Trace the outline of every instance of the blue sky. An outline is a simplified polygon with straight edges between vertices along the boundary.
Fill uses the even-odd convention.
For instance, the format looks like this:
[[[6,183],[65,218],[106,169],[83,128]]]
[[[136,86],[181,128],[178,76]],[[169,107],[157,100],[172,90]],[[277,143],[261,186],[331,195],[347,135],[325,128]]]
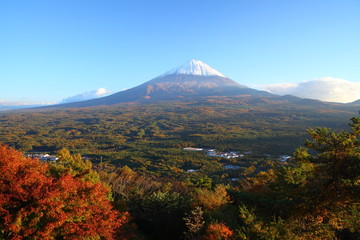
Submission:
[[[0,102],[7,103],[23,102],[30,103],[55,103],[69,97],[84,93],[90,93],[102,88],[114,92],[133,87],[151,79],[191,59],[199,59],[241,84],[252,86],[258,86],[300,82],[331,77],[356,83],[360,83],[360,0],[247,0],[207,1],[197,0],[168,1],[76,0],[49,1],[39,0],[0,0]]]

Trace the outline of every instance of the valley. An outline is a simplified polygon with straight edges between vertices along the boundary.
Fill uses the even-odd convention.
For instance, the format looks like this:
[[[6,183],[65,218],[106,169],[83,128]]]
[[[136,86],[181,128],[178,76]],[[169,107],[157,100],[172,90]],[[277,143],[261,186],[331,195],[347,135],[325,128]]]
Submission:
[[[342,108],[329,106],[323,109],[310,106],[299,106],[286,102],[269,103],[262,101],[256,104],[247,104],[249,100],[243,97],[218,97],[189,101],[165,101],[149,104],[130,103],[114,106],[71,109],[44,109],[0,114],[0,141],[24,152],[45,152],[54,153],[65,147],[75,153],[79,153],[92,159],[94,163],[98,163],[100,158],[105,162],[119,167],[127,166],[137,171],[156,176],[167,176],[186,178],[189,174],[185,171],[190,168],[200,169],[199,174],[210,175],[220,179],[222,172],[220,162],[224,159],[208,157],[203,154],[191,154],[183,151],[184,147],[200,146],[204,148],[215,148],[219,151],[230,151],[253,152],[253,156],[232,160],[232,162],[246,162],[243,169],[259,162],[265,163],[268,159],[264,155],[272,155],[272,162],[281,155],[292,155],[295,149],[302,145],[308,136],[306,132],[307,128],[324,127],[339,129],[344,127],[342,123],[356,114],[356,108]]]

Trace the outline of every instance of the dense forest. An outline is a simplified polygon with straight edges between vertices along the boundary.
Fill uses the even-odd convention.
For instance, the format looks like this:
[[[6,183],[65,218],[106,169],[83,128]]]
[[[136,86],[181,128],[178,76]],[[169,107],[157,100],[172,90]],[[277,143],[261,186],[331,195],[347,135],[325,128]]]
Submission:
[[[360,118],[352,117],[350,126],[346,125],[347,120],[357,112],[352,109],[298,107],[260,102],[250,105],[234,99],[210,99],[205,102],[179,102],[143,105],[129,104],[113,107],[47,110],[4,113],[0,116],[0,139],[4,145],[0,148],[0,239],[343,239],[360,239],[360,150]],[[243,154],[237,158],[208,157],[203,151],[185,151],[184,147],[195,147],[220,151],[235,151]],[[58,162],[44,162],[24,157],[25,153],[45,152],[58,155]],[[286,161],[280,161],[279,155],[292,156]],[[224,166],[237,166],[230,169]]]
[[[343,122],[358,113],[354,108],[324,108],[284,105],[263,102],[248,104],[237,99],[226,98],[210,99],[206,101],[176,102],[143,105],[129,104],[123,106],[73,109],[46,110],[30,112],[6,113],[0,115],[0,141],[23,152],[43,152],[54,153],[65,147],[75,153],[91,158],[94,163],[105,162],[119,166],[127,166],[138,172],[164,177],[187,177],[186,169],[198,169],[201,174],[221,176],[223,164],[233,164],[245,167],[259,163],[265,164],[269,160],[273,161],[281,155],[291,155],[298,146],[302,145],[307,136],[306,129],[316,127],[330,127],[334,129],[340,129],[344,128]],[[252,152],[252,154],[242,158],[234,159],[229,162],[221,158],[207,157],[204,153],[184,152],[183,147],[197,147],[222,151]]]

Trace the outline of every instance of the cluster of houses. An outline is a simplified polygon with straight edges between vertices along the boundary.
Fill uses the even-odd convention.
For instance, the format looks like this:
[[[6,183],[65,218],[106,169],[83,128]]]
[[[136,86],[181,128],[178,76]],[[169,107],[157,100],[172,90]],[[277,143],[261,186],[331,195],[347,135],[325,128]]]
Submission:
[[[215,149],[206,149],[194,147],[187,147],[182,150],[191,151],[205,151],[207,156],[216,157],[226,158],[229,159],[242,157],[245,155],[253,154],[252,153],[251,151],[244,152],[243,154],[235,151],[225,152],[218,152],[217,153]],[[241,168],[240,166],[234,165],[229,164],[222,167],[226,170],[237,170]],[[282,155],[278,158],[281,162],[285,162],[291,159],[291,156],[286,155]],[[189,172],[196,172],[199,170],[197,169],[190,169],[186,171]],[[268,157],[272,156],[269,154],[264,154],[264,156]]]
[[[245,155],[243,154],[239,154],[241,153],[233,151],[227,152],[216,152],[216,150],[214,149],[209,149],[197,148],[191,147],[187,147],[183,149],[189,151],[205,151],[207,156],[215,157],[228,158],[228,159],[233,158],[243,157]]]
[[[191,151],[205,151],[207,156],[216,157],[227,158],[227,159],[243,157],[245,155],[253,154],[252,153],[252,151],[247,151],[242,154],[236,151],[224,152],[216,152],[216,150],[214,149],[208,149],[193,147],[187,147],[182,150]],[[286,162],[286,161],[291,159],[292,157],[288,155],[281,155],[278,159],[282,162]],[[269,154],[263,154],[263,156],[267,157],[271,157],[271,155]]]
[[[56,162],[58,159],[58,157],[54,155],[44,154],[26,154],[26,158],[27,157],[34,159],[36,158],[42,161]]]
[[[234,158],[243,157],[244,155],[245,154],[241,154],[237,152],[232,151],[230,152],[221,152],[217,153],[214,149],[212,149],[207,152],[208,157],[209,156],[215,157],[228,158],[226,159]]]

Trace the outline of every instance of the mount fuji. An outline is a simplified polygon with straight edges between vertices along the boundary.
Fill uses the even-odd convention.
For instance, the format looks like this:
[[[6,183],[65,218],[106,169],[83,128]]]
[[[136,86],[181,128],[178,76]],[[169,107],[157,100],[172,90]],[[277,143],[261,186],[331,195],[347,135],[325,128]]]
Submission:
[[[203,62],[198,60],[191,60],[153,79],[133,88],[126,90],[104,97],[85,101],[56,105],[54,106],[63,107],[81,107],[105,105],[113,105],[118,103],[133,102],[151,102],[161,100],[192,99],[194,98],[216,96],[234,96],[238,95],[251,96],[275,96],[267,92],[256,90],[240,84],[232,80]]]

